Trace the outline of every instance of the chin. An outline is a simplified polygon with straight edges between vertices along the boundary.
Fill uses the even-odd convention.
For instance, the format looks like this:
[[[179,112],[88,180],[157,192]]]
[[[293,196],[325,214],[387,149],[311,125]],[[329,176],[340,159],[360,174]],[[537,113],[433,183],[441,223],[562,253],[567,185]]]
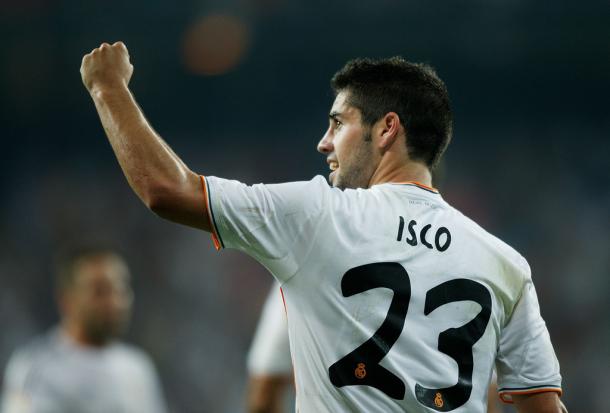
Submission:
[[[127,323],[123,321],[112,321],[114,322],[109,322],[91,325],[87,328],[87,334],[90,341],[96,345],[101,346],[105,345],[121,337],[125,331],[127,326]]]

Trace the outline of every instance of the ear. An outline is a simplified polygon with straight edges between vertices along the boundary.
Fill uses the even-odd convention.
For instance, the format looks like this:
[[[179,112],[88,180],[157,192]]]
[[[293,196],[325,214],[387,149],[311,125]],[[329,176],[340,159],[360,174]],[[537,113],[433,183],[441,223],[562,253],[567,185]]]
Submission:
[[[400,133],[401,128],[401,124],[399,116],[394,112],[388,112],[378,121],[376,127],[377,131],[376,131],[379,138],[378,141],[378,145],[380,149],[385,150],[389,149],[394,143],[398,137]]]

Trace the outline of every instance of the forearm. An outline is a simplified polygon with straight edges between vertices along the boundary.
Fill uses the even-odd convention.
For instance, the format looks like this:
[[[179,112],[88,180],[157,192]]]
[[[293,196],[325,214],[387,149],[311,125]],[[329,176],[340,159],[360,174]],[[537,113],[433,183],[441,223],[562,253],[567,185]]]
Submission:
[[[161,217],[183,224],[210,231],[211,227],[200,176],[191,171],[151,127],[128,88],[133,70],[126,46],[121,42],[117,42],[112,45],[104,43],[83,57],[80,70],[82,79],[94,102],[104,129],[120,165],[131,187],[145,204]]]
[[[91,94],[106,134],[119,163],[130,185],[143,202],[150,206],[156,194],[162,187],[171,183],[185,180],[188,170],[175,154],[165,144],[148,123],[127,87],[115,87],[113,88],[92,90]]]
[[[193,204],[193,198],[202,197],[201,183],[198,175],[192,172],[153,129],[145,117],[127,86],[102,89],[92,89],[91,94],[102,124],[113,150],[129,184],[146,206],[164,218],[209,231],[209,227],[203,203],[196,200]],[[196,205],[192,210],[188,210],[189,205]]]

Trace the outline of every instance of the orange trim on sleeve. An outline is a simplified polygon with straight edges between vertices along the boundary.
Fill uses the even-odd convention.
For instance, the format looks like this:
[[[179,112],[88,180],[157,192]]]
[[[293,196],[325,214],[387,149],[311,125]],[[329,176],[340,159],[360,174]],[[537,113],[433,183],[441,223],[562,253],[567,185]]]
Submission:
[[[221,250],[221,244],[219,240],[213,220],[211,216],[211,213],[207,188],[207,184],[205,180],[203,175],[200,175],[200,178],[202,185],[204,201],[206,206],[206,213],[211,230],[212,228],[211,236],[216,250]]]
[[[507,395],[524,395],[540,393],[547,392],[554,392],[559,393],[560,397],[562,394],[562,389],[554,387],[530,389],[506,391],[499,391],[499,397],[501,401],[507,404],[514,404],[514,401],[505,397]]]

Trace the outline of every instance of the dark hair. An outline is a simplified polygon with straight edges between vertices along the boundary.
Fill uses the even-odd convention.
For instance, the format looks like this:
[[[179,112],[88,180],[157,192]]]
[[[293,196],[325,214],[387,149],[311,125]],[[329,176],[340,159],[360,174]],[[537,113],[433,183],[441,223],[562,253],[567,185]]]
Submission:
[[[360,58],[350,61],[331,78],[331,86],[336,94],[342,91],[348,92],[347,103],[360,110],[364,125],[371,126],[389,112],[397,113],[407,135],[407,147],[411,159],[425,162],[430,169],[434,169],[450,141],[452,134],[452,114],[447,89],[432,67],[426,64],[409,62],[400,57],[376,60]]]
[[[79,264],[85,261],[102,257],[112,257],[123,262],[123,259],[119,253],[112,249],[104,246],[85,246],[60,252],[56,258],[56,290],[61,291],[71,288],[75,284],[77,273],[77,268]]]

